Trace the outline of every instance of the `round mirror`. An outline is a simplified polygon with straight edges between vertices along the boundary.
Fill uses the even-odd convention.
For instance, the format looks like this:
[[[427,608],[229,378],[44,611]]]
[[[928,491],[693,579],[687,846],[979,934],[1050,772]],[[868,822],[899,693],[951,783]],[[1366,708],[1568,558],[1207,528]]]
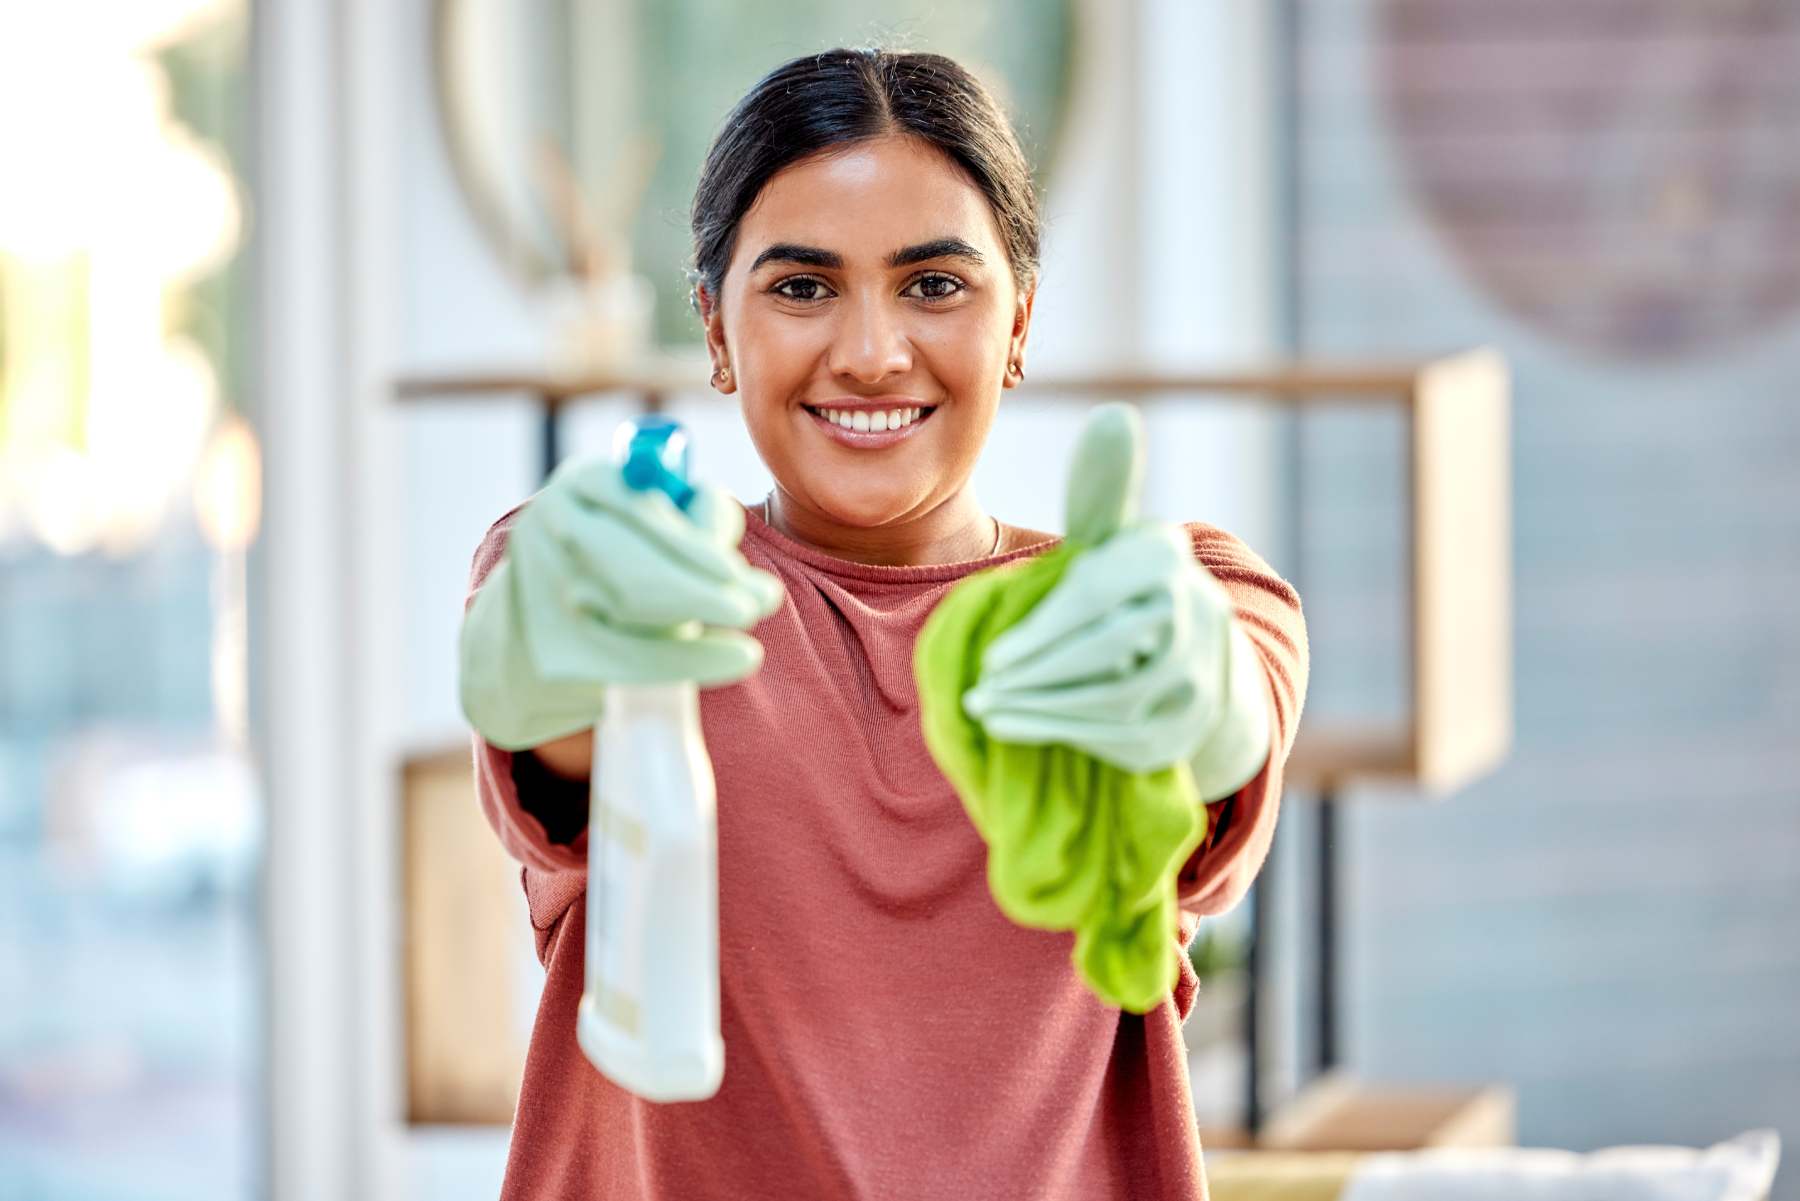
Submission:
[[[966,0],[950,7],[933,0],[793,0],[777,5],[691,0],[435,0],[436,63],[441,116],[456,173],[490,240],[513,274],[531,287],[597,277],[626,262],[655,288],[650,334],[660,345],[699,340],[698,326],[687,304],[688,209],[701,163],[719,123],[741,94],[776,65],[812,48],[867,44],[928,49],[951,56],[977,74],[1007,109],[1041,185],[1050,173],[1073,75],[1077,4],[1036,0]]]

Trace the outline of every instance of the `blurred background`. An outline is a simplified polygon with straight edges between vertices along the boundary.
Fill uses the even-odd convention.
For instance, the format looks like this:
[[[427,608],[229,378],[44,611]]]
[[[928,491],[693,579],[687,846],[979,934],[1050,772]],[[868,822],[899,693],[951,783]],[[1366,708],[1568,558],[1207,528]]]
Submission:
[[[1506,1110],[1476,1142],[1585,1151],[1624,1144],[1704,1147],[1758,1127],[1800,1135],[1800,160],[1800,0],[1215,0],[728,3],[724,0],[140,0],[0,6],[0,1198],[492,1198],[505,1160],[507,1104],[539,979],[516,882],[474,815],[453,658],[471,556],[487,526],[537,487],[549,455],[598,452],[645,389],[597,389],[545,420],[546,382],[697,355],[700,327],[686,304],[687,206],[705,147],[734,100],[792,55],[859,43],[950,53],[1002,95],[1036,168],[1048,211],[1030,376],[1370,367],[1403,377],[1445,354],[1486,346],[1506,363],[1511,734],[1502,757],[1449,792],[1338,779],[1327,806],[1297,783],[1252,899],[1196,936],[1203,999],[1187,1029],[1199,1122],[1223,1133],[1307,1094],[1325,1065],[1363,1081],[1465,1088]],[[1140,395],[1153,433],[1147,508],[1237,533],[1301,590],[1314,659],[1304,725],[1388,718],[1406,706],[1408,429],[1401,405],[1268,405],[1251,392]],[[1011,395],[976,486],[1007,521],[1059,529],[1061,503],[1029,465],[1067,453],[1083,406],[1027,386]],[[751,501],[769,485],[734,411],[704,387],[704,368],[658,397],[693,428],[700,469]],[[485,991],[431,948],[486,923],[497,929]],[[1333,957],[1315,954],[1320,913],[1330,913]],[[1800,1201],[1791,1167],[1768,1196]]]

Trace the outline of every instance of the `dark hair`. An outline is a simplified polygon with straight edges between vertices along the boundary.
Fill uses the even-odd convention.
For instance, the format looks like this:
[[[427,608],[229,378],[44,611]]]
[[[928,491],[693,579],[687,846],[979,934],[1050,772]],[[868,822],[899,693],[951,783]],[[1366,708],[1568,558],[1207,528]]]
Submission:
[[[726,117],[706,156],[690,214],[695,253],[689,283],[703,283],[716,302],[735,244],[739,223],[768,180],[786,166],[826,150],[893,134],[913,136],[937,148],[965,171],[985,196],[996,219],[1016,284],[1023,290],[1036,280],[1042,219],[1030,170],[1007,116],[982,83],[952,59],[934,53],[838,48],[791,59],[760,79]],[[690,288],[690,303],[697,309],[697,298]]]

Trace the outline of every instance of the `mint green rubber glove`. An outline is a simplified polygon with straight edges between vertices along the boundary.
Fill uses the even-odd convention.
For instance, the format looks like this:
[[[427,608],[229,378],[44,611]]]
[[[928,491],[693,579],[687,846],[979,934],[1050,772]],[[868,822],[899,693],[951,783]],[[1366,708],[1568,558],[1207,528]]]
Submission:
[[[762,661],[762,645],[745,630],[778,608],[784,593],[777,576],[749,565],[737,548],[743,532],[743,512],[728,494],[701,483],[685,513],[661,491],[630,489],[615,463],[598,457],[565,461],[520,512],[509,533],[506,548],[466,611],[460,634],[460,702],[470,725],[498,748],[517,751],[587,728],[599,717],[606,685],[692,681],[701,685],[728,683],[753,673]]]
[[[1264,677],[1258,654],[1236,622],[1228,593],[1195,558],[1188,533],[1173,523],[1133,519],[1141,474],[1143,432],[1135,408],[1114,404],[1096,410],[1078,447],[1069,496],[1071,537],[1100,542],[1073,562],[1057,585],[1029,614],[986,647],[977,684],[964,698],[965,709],[995,738],[1021,744],[1066,743],[1131,772],[1142,772],[1188,760],[1205,799],[1228,795],[1256,776],[1266,758],[1270,736]]]
[[[1077,447],[1067,493],[1067,538],[1051,551],[968,576],[948,592],[925,623],[915,648],[914,666],[925,742],[988,846],[987,879],[998,909],[1021,926],[1076,932],[1071,962],[1101,1000],[1141,1014],[1162,1002],[1179,975],[1174,876],[1205,835],[1207,818],[1189,762],[1179,759],[1152,770],[1130,771],[1064,740],[1011,741],[986,727],[965,708],[965,695],[978,682],[988,650],[1032,618],[1125,525],[1134,525],[1142,474],[1142,430],[1134,408],[1109,404],[1094,410]],[[1083,652],[1108,665],[1158,651],[1156,622],[1140,611],[1115,620],[1104,634],[1085,625],[1067,629],[1068,638],[1100,637],[1110,650]],[[1071,592],[1088,593],[1085,571]],[[1168,623],[1179,609],[1170,597]],[[1067,664],[1056,669],[1082,680]],[[1006,666],[1028,666],[1024,656]],[[1127,589],[1120,604],[1138,593]]]

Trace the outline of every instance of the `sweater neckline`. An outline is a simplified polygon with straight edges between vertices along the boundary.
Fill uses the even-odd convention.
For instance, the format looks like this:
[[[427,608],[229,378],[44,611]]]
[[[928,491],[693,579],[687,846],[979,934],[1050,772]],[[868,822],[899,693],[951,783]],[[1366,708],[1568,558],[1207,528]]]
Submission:
[[[879,583],[921,583],[958,579],[975,571],[1039,553],[1058,544],[1062,538],[1053,536],[1028,545],[972,559],[937,564],[911,565],[869,564],[837,557],[821,549],[788,536],[764,520],[755,506],[740,503],[745,515],[745,532],[784,556],[801,561],[829,575],[845,579]],[[1002,534],[1009,527],[1002,522]]]

